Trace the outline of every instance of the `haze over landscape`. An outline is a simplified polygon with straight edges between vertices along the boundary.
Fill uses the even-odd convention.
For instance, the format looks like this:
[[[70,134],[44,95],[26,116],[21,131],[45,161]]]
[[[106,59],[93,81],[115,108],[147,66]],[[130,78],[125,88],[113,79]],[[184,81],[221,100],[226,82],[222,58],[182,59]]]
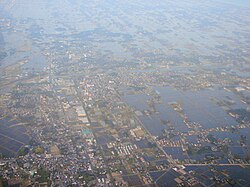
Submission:
[[[250,66],[250,0],[181,0],[42,0],[0,0],[0,186],[153,186],[250,186]]]

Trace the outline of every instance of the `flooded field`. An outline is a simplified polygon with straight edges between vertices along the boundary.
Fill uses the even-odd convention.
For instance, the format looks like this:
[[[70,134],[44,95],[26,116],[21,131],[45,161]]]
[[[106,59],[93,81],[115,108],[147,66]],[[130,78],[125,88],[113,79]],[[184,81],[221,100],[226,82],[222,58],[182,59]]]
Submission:
[[[145,126],[153,135],[157,136],[161,135],[163,131],[166,127],[161,121],[168,121],[174,126],[176,130],[180,132],[184,132],[189,131],[187,127],[179,113],[171,107],[171,103],[178,103],[182,106],[184,114],[185,114],[190,122],[195,122],[200,124],[203,129],[208,129],[212,128],[229,126],[236,125],[237,123],[234,118],[229,115],[226,110],[222,107],[218,105],[218,102],[226,100],[233,103],[225,109],[234,109],[243,108],[247,109],[248,105],[242,102],[234,93],[226,91],[222,89],[209,89],[198,91],[184,91],[178,90],[172,87],[156,87],[155,90],[160,96],[163,102],[159,104],[155,104],[155,106],[157,113],[154,113],[149,116],[145,115],[139,116]],[[137,110],[142,111],[149,110],[149,105],[148,107],[147,102],[151,97],[147,95],[137,94],[128,94],[124,96],[124,100],[131,106]]]
[[[26,130],[25,127],[18,122],[9,118],[3,118],[1,119],[0,120],[0,152],[5,156],[15,156],[20,148],[24,145],[28,144],[29,140],[29,136],[26,134]]]

